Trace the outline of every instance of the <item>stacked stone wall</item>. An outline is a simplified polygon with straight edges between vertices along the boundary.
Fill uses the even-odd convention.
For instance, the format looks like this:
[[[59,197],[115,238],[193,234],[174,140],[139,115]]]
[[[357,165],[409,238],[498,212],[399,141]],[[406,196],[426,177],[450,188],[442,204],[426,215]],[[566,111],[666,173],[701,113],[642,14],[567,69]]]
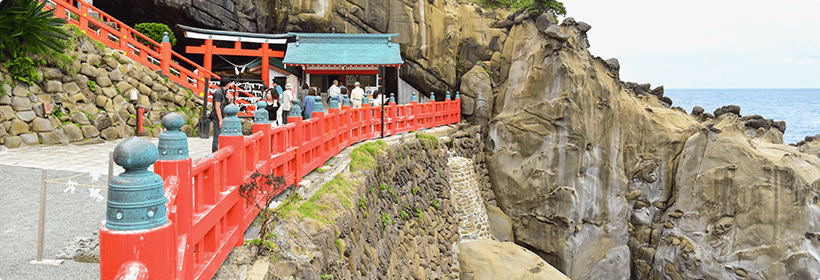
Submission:
[[[292,219],[279,221],[275,228],[277,249],[273,253],[279,260],[272,265],[272,276],[287,279],[318,279],[322,276],[333,275],[335,279],[458,279],[460,270],[453,253],[453,245],[461,240],[458,230],[461,220],[451,192],[449,160],[454,150],[444,141],[434,143],[426,139],[418,139],[413,141],[393,144],[385,151],[376,157],[376,166],[373,170],[345,174],[352,182],[359,181],[357,199],[350,208],[336,209],[340,214],[333,224],[323,224],[308,218],[302,220]],[[479,134],[466,134],[459,136],[442,139],[459,139],[458,144],[473,138],[475,144]],[[473,178],[477,178],[470,163],[464,163],[458,167],[463,174],[472,173]],[[475,189],[472,198],[483,207],[484,203]],[[485,218],[481,225],[485,230],[481,236],[489,236],[488,226]],[[468,149],[460,148],[460,153],[466,153]],[[465,145],[471,149],[477,147]]]
[[[43,81],[30,85],[13,79],[6,68],[0,64],[0,145],[10,148],[41,145],[96,143],[135,136],[137,121],[136,105],[145,108],[143,119],[144,135],[157,137],[161,132],[160,118],[169,112],[177,112],[185,116],[186,123],[181,130],[191,137],[199,120],[202,101],[186,88],[168,80],[166,76],[135,62],[118,51],[109,48],[83,35],[74,38],[75,48],[66,52],[67,56],[77,58],[70,67],[60,67],[51,63],[36,67]],[[35,55],[31,59],[41,59]]]
[[[476,240],[481,239],[495,239],[492,235],[484,200],[479,191],[477,178],[474,170],[472,161],[462,157],[454,157],[449,160],[448,165],[450,173],[450,185],[451,196],[459,217],[459,242]]]
[[[488,169],[487,169],[484,139],[481,126],[477,125],[472,125],[465,128],[442,140],[448,145],[453,157],[463,157],[471,160],[474,171],[476,175],[477,185],[482,197],[490,205],[496,205],[495,196],[492,190]]]

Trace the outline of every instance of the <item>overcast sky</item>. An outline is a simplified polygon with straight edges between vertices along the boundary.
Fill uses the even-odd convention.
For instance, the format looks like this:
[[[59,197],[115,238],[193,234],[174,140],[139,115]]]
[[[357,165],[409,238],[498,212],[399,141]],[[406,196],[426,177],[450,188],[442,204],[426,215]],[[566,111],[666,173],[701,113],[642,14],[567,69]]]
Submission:
[[[663,85],[667,88],[820,88],[820,0],[752,1],[699,0],[677,1],[639,0],[605,1],[563,0],[569,16],[588,23],[593,27],[588,33],[591,54],[605,58],[619,58],[621,79],[625,81],[648,82],[654,86]]]

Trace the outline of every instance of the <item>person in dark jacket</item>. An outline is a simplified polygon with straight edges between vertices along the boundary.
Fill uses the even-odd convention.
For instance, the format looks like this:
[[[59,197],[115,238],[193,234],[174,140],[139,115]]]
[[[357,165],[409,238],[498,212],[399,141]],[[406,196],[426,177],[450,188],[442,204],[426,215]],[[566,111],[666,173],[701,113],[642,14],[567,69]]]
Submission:
[[[220,82],[220,88],[215,91],[212,98],[213,104],[212,110],[210,116],[213,127],[213,131],[212,152],[216,152],[218,150],[219,146],[218,140],[221,133],[221,128],[223,123],[223,119],[226,115],[223,109],[231,102],[227,99],[229,98],[227,90],[230,83],[230,78],[226,76],[222,76]]]

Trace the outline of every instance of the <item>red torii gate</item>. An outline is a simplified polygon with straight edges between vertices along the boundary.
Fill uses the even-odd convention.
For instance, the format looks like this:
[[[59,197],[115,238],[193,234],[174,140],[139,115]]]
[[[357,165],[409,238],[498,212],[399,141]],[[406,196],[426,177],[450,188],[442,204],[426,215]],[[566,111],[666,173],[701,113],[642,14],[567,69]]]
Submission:
[[[183,30],[185,38],[200,39],[206,40],[202,46],[186,46],[186,53],[193,54],[204,54],[203,65],[205,69],[212,72],[212,55],[219,55],[244,56],[261,57],[262,79],[266,84],[266,86],[270,86],[269,82],[270,57],[280,58],[284,58],[285,52],[283,51],[271,50],[269,44],[277,44],[282,45],[286,44],[288,38],[293,36],[288,34],[265,34],[204,29],[187,26],[178,24],[177,26]],[[234,48],[222,48],[218,47],[213,44],[213,40],[224,41],[234,41]],[[245,42],[262,44],[259,49],[244,49],[241,44]]]

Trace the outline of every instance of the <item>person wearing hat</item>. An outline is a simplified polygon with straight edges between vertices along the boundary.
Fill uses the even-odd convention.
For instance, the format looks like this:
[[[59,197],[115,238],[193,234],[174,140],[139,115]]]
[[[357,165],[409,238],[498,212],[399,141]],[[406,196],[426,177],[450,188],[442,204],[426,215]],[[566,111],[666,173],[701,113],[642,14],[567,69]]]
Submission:
[[[281,107],[282,105],[282,114],[283,118],[282,121],[282,125],[288,124],[287,123],[287,121],[288,115],[290,111],[292,103],[291,101],[293,98],[292,91],[291,91],[293,86],[290,84],[286,84],[285,90],[280,98],[282,102]]]
[[[224,109],[229,102],[227,96],[227,89],[230,82],[230,78],[226,76],[222,76],[220,82],[220,88],[214,92],[212,97],[213,105],[211,113],[210,112],[211,123],[213,123],[213,131],[212,152],[216,152],[219,147],[218,139],[221,132],[221,128],[225,115]]]

